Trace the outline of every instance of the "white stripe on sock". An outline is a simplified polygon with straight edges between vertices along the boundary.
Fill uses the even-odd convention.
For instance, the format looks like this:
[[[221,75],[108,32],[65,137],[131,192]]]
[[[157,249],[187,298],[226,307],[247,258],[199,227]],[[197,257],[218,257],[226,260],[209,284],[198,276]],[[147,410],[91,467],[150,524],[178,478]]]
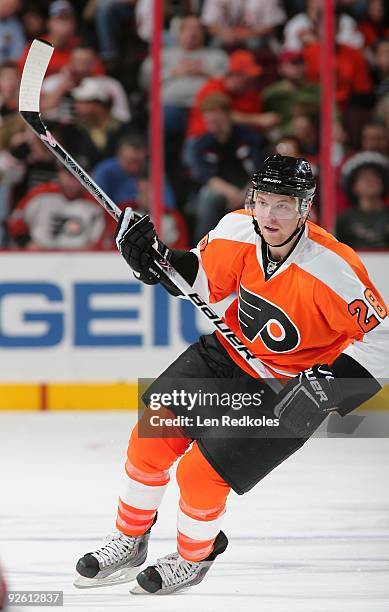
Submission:
[[[186,515],[179,507],[178,514],[178,518],[177,527],[179,532],[195,540],[209,540],[216,537],[220,530],[224,515],[224,513],[215,519],[207,521],[195,519]]]
[[[153,510],[158,508],[161,502],[164,493],[167,487],[167,485],[158,486],[146,485],[132,479],[126,474],[125,476],[123,489],[120,498],[126,504],[142,510]]]

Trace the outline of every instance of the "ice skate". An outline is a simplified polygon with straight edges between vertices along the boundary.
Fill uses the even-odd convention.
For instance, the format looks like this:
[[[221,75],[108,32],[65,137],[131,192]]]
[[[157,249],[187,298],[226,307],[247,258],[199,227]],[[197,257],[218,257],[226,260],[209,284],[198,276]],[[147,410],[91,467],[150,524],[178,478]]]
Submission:
[[[73,584],[78,588],[90,588],[108,586],[132,581],[139,572],[139,568],[145,561],[147,556],[148,544],[151,528],[146,533],[139,536],[127,536],[119,532],[116,532],[106,538],[105,543],[97,550],[93,552],[85,554],[77,563],[76,570],[78,574]]]
[[[155,564],[147,567],[136,576],[136,582],[129,592],[135,595],[163,595],[187,589],[200,583],[204,578],[217,556],[226,550],[228,543],[228,539],[221,530],[215,540],[213,552],[205,559],[197,562],[187,561],[176,552],[165,556],[157,560]]]

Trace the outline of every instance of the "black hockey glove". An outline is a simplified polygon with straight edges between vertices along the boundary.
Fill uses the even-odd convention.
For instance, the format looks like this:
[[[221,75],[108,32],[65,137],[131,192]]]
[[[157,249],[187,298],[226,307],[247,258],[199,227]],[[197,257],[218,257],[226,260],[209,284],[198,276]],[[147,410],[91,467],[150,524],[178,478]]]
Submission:
[[[316,364],[288,382],[276,398],[274,410],[275,416],[280,419],[280,424],[295,437],[302,438],[309,438],[320,425],[331,411],[336,410],[342,403],[342,396],[339,384],[330,366],[326,364],[320,365]]]
[[[133,212],[131,208],[126,208],[122,214],[118,222],[115,234],[116,245],[127,263],[133,269],[135,277],[147,284],[151,285],[156,284],[160,281],[163,274],[155,264],[155,259],[151,249],[156,248],[163,256],[168,258],[170,252],[168,248],[158,239],[155,228],[148,214],[137,220],[133,218]]]

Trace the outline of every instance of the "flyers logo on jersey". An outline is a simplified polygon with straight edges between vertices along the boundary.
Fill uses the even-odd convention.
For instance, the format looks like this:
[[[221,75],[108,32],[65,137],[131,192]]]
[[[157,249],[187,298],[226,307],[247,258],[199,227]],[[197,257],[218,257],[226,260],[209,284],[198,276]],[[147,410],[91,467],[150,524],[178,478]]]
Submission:
[[[266,347],[273,352],[289,352],[296,348],[300,343],[300,334],[298,329],[284,311],[274,304],[260,296],[249,291],[240,285],[238,304],[238,317],[241,330],[244,336],[253,344],[259,337]]]

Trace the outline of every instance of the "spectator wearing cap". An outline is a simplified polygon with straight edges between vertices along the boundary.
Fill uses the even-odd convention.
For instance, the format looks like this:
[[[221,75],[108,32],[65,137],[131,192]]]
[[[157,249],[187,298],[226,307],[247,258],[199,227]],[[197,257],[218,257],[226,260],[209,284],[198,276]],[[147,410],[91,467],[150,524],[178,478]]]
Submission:
[[[0,65],[9,61],[18,61],[23,52],[26,41],[21,23],[16,14],[22,6],[20,0],[0,0]]]
[[[244,2],[235,0],[205,0],[202,10],[201,17],[202,22],[208,29],[213,44],[227,48],[244,47],[251,49],[255,49],[269,42],[277,27],[285,22],[286,14],[282,7],[282,3],[278,0],[245,0]]]
[[[389,162],[386,157],[378,153],[365,152],[356,154],[345,163],[342,170],[342,182],[345,190],[353,207],[345,211],[338,216],[336,227],[336,235],[338,239],[355,249],[366,249],[389,248],[389,209],[387,200],[389,192]]]
[[[224,77],[209,79],[201,88],[197,94],[189,115],[187,134],[189,138],[197,137],[204,133],[207,129],[200,106],[203,100],[211,94],[218,92],[227,95],[230,100],[233,121],[238,123],[256,127],[260,129],[270,129],[279,123],[279,114],[263,112],[261,95],[255,84],[255,79],[261,74],[261,68],[256,64],[254,55],[250,52],[245,50],[239,50],[230,54],[228,72]]]
[[[94,169],[93,174],[96,181],[113,201],[119,204],[128,201],[138,201],[140,192],[140,181],[145,177],[148,152],[147,142],[144,137],[135,133],[133,133],[121,138],[116,154],[100,162]],[[175,198],[167,179],[164,179],[163,200],[165,207],[172,208],[175,206]]]
[[[130,123],[120,121],[112,116],[111,109],[112,103],[108,92],[100,86],[98,78],[91,77],[83,79],[80,85],[72,90],[72,95],[75,101],[75,122],[62,128],[60,138],[66,148],[72,150],[75,158],[84,166],[90,169],[102,160],[115,154],[118,139],[130,128]]]
[[[77,22],[75,12],[71,3],[66,0],[56,0],[49,5],[49,16],[47,22],[47,32],[41,37],[53,45],[55,49],[47,70],[46,76],[59,72],[63,68],[69,63],[71,51],[79,42],[79,38],[76,33],[77,27]],[[23,54],[19,62],[19,69],[22,71],[28,52],[30,45],[27,45]]]
[[[318,84],[307,81],[305,77],[306,72],[303,54],[299,51],[290,51],[286,50],[281,53],[278,60],[279,66],[278,70],[281,78],[263,89],[262,96],[265,111],[278,113],[281,118],[281,126],[284,131],[291,129],[291,121],[294,109],[296,105],[307,105],[313,106],[319,109],[320,99],[320,90]]]
[[[255,170],[260,166],[264,158],[264,145],[259,133],[251,128],[233,123],[231,112],[231,105],[229,97],[221,93],[215,93],[202,100],[201,107],[207,127],[206,133],[196,139],[191,150],[190,165],[191,178],[201,186],[195,205],[195,243],[199,240],[218,223],[221,218],[228,212],[243,206],[248,183]]]
[[[188,110],[193,104],[196,94],[209,78],[220,77],[227,72],[228,64],[228,56],[223,50],[204,47],[204,30],[199,19],[195,16],[187,16],[181,20],[178,35],[177,45],[165,48],[162,54],[161,83],[161,92],[164,109],[164,129],[169,134],[185,134],[186,122]],[[140,81],[142,88],[149,91],[152,62],[149,56],[144,62],[141,68]]]
[[[129,121],[130,115],[127,97],[123,87],[117,79],[101,74],[102,66],[94,49],[90,46],[83,44],[79,44],[71,50],[69,62],[61,71],[48,77],[43,81],[41,101],[41,109],[46,119],[63,123],[71,123],[74,119],[74,108],[72,91],[81,84],[84,79],[94,77],[99,86],[108,96],[112,102],[111,111],[112,117],[121,121]]]

